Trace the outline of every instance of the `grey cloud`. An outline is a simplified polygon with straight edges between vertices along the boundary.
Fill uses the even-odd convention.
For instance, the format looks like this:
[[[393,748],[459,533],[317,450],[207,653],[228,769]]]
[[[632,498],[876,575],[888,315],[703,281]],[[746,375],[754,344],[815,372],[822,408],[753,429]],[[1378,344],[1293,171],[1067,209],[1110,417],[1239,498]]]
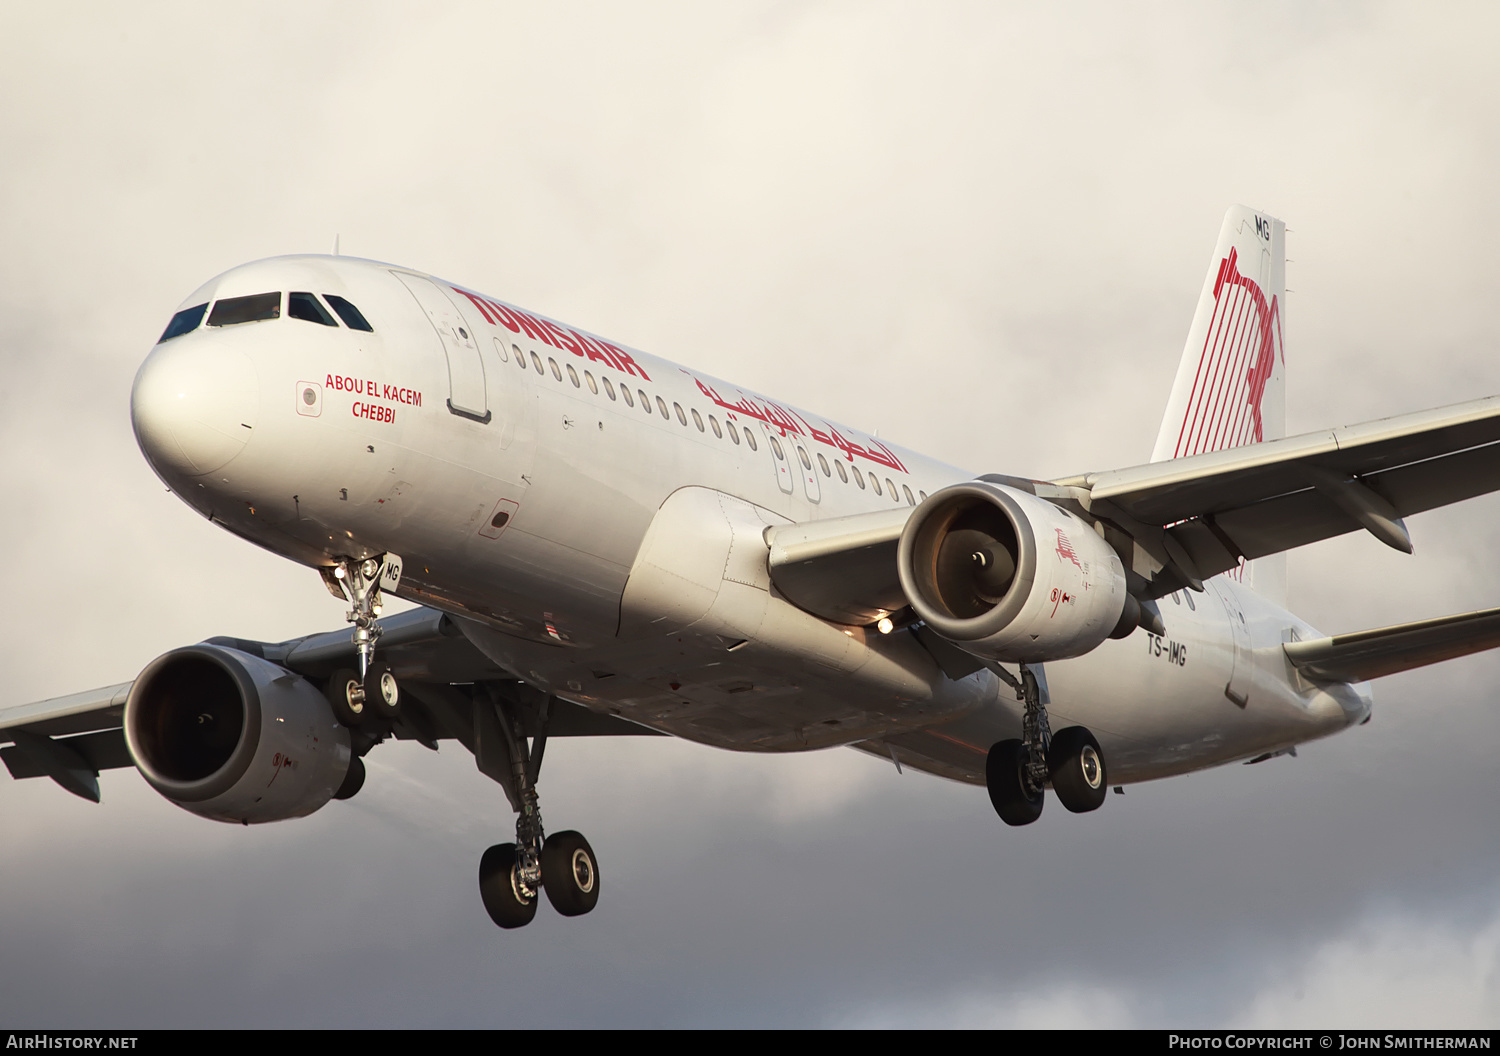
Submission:
[[[0,643],[8,703],[126,679],[162,650],[216,633],[275,639],[339,625],[342,613],[312,576],[211,528],[165,492],[135,451],[125,406],[134,369],[180,299],[207,277],[247,259],[331,247],[431,270],[977,469],[1056,475],[1146,458],[1224,207],[1243,200],[1289,221],[1289,426],[1300,431],[1495,392],[1496,92],[1490,7],[1158,7],[1145,16],[1104,5],[1063,9],[952,4],[454,6],[420,18],[405,6],[266,4],[237,14],[168,7],[9,11],[0,41],[0,471],[9,609]],[[39,782],[0,782],[0,1022],[45,1025],[760,1025],[1127,1022],[1145,1025],[1393,1020],[1494,1021],[1494,1003],[1443,1004],[1370,966],[1414,959],[1473,995],[1492,979],[1494,929],[1499,657],[1481,656],[1380,682],[1373,723],[1279,760],[1132,788],[1089,818],[1050,809],[1032,830],[1005,830],[981,793],[847,753],[753,759],[670,742],[566,744],[549,749],[542,804],[549,826],[584,830],[600,853],[604,898],[594,915],[499,933],[482,913],[474,883],[479,853],[511,826],[503,798],[458,749],[380,748],[361,796],[300,821],[241,830],[200,821],[157,798],[132,772],[106,774],[100,808]],[[1293,607],[1330,632],[1500,604],[1496,498],[1412,518],[1414,558],[1352,536],[1291,555]]]

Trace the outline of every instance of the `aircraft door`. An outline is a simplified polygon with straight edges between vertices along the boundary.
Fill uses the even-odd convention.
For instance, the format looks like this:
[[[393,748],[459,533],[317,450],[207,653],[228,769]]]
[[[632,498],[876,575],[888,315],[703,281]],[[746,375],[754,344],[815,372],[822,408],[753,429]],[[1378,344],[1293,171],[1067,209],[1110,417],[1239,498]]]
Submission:
[[[1251,649],[1249,630],[1241,607],[1231,588],[1222,584],[1212,584],[1225,610],[1233,642],[1232,671],[1224,691],[1226,697],[1240,708],[1247,706],[1250,686],[1253,679],[1253,654]]]
[[[792,456],[788,456],[787,445],[782,442],[772,430],[766,429],[765,433],[772,456],[772,460],[778,486],[783,493],[791,495],[794,489],[793,482],[793,471],[791,463]]]
[[[484,367],[475,333],[457,306],[438,286],[423,277],[401,272],[392,272],[403,282],[426,313],[441,341],[448,363],[450,382],[449,408],[453,413],[487,424],[492,417],[487,405]]]
[[[820,484],[812,457],[804,444],[800,440],[793,443],[798,467],[801,472],[805,493],[810,502],[816,503],[820,501]]]

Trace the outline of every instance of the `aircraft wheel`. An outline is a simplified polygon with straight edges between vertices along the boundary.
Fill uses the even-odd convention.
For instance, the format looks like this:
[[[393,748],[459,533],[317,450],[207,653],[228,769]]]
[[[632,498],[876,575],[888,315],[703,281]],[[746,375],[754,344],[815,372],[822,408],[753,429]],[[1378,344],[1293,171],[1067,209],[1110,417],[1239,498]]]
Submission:
[[[1084,727],[1074,726],[1063,729],[1053,736],[1048,751],[1049,774],[1053,789],[1062,805],[1071,812],[1082,813],[1098,809],[1104,801],[1108,792],[1107,774],[1102,753],[1094,736]]]
[[[336,670],[329,679],[325,690],[325,694],[338,721],[346,727],[355,728],[363,723],[369,711],[365,703],[365,693],[361,679],[355,671],[346,668]]]
[[[578,916],[590,912],[597,904],[599,892],[599,877],[597,864],[590,846],[582,835],[574,831],[564,831],[553,834],[546,839],[541,856],[541,864],[543,883],[548,899],[559,914],[566,916]]]
[[[360,757],[356,755],[351,757],[349,767],[341,784],[332,797],[336,800],[346,800],[351,798],[360,791],[366,777],[366,769]]]
[[[1028,762],[1028,754],[1021,740],[1012,739],[995,743],[989,751],[986,763],[986,783],[992,804],[1002,820],[1009,825],[1018,826],[1032,823],[1041,815],[1045,794],[1040,790],[1032,791],[1022,774]]]
[[[481,859],[479,876],[482,901],[492,920],[501,928],[510,929],[521,927],[531,922],[536,913],[538,900],[535,892],[527,892],[520,881],[517,847],[512,842],[493,846],[487,849]]]
[[[369,669],[363,681],[364,700],[368,706],[367,710],[376,717],[390,721],[396,721],[400,714],[400,692],[399,685],[389,665],[383,664],[374,664]]]

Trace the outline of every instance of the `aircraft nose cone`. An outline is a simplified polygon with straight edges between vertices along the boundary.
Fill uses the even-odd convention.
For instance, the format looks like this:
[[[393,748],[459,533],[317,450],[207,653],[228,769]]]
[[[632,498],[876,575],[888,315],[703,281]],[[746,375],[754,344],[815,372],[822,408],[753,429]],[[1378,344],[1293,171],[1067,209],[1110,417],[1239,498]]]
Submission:
[[[252,362],[241,352],[217,347],[200,339],[166,344],[153,349],[137,373],[131,396],[132,421],[140,448],[158,472],[196,477],[222,468],[243,450],[252,434],[259,401],[257,376]]]

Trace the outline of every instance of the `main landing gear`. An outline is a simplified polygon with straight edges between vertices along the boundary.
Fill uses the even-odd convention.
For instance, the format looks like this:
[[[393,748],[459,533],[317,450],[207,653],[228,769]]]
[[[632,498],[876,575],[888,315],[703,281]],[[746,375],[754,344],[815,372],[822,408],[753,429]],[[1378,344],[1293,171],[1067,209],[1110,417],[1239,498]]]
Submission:
[[[986,784],[994,809],[1007,824],[1017,826],[1035,822],[1042,812],[1045,786],[1050,783],[1061,804],[1072,813],[1085,813],[1096,809],[1103,804],[1108,786],[1103,755],[1095,738],[1085,727],[1073,726],[1052,734],[1037,678],[1028,665],[1020,665],[1019,680],[997,664],[990,668],[1014,688],[1024,704],[1022,738],[999,741],[989,751],[986,763]]]
[[[389,666],[373,662],[375,645],[383,630],[377,621],[382,609],[381,588],[394,590],[400,581],[401,559],[388,553],[382,559],[342,560],[324,576],[331,592],[352,602],[353,608],[346,613],[346,620],[354,625],[353,640],[359,655],[359,669],[340,668],[331,675],[326,688],[327,699],[340,723],[352,729],[360,727],[369,719],[394,723],[400,716],[400,688]]]
[[[482,902],[494,923],[507,930],[524,926],[534,918],[542,889],[555,910],[566,917],[589,913],[599,901],[599,872],[594,854],[586,839],[576,831],[564,831],[545,836],[535,787],[546,743],[548,697],[532,708],[521,696],[494,691],[476,700],[475,750],[481,769],[501,784],[516,814],[516,841],[488,847],[480,860],[479,879]],[[536,719],[537,735],[527,744],[523,719]]]

